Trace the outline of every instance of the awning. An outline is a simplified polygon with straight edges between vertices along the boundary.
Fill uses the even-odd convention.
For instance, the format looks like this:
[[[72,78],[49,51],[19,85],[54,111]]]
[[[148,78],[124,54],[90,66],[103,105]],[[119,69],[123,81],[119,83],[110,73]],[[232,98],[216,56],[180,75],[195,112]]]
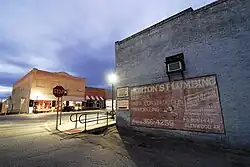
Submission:
[[[104,100],[104,98],[100,96],[94,96],[86,95],[86,100],[95,100],[99,101],[100,100]]]

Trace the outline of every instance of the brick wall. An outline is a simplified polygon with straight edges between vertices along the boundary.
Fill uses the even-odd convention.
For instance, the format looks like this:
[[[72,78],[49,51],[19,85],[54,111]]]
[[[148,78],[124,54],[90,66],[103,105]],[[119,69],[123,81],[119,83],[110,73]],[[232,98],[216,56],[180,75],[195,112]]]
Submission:
[[[90,87],[86,87],[86,95],[91,96],[97,96],[105,98],[106,97],[106,93],[105,89],[99,88]]]
[[[250,41],[250,1],[246,0],[220,0],[194,11],[190,8],[155,25],[121,41],[116,42],[115,46],[116,50],[116,71],[120,79],[118,87],[148,84],[158,82],[168,82],[164,60],[165,57],[174,55],[180,53],[184,53],[185,58],[186,70],[184,74],[186,78],[213,74],[217,75],[222,111],[223,111],[226,134],[220,135],[204,133],[177,131],[177,130],[137,128],[137,129],[160,133],[164,135],[175,135],[184,137],[191,137],[197,139],[214,140],[218,140],[224,143],[235,144],[250,145],[250,112],[248,103],[250,102]],[[130,127],[130,112],[126,111],[117,111],[117,127]]]
[[[41,97],[37,98],[41,100],[49,99],[51,100],[56,99],[53,94],[53,88],[58,85],[60,85],[64,87],[64,89],[68,90],[68,95],[64,97],[64,100],[72,100],[77,97],[80,98],[82,97],[84,100],[85,94],[85,89],[86,79],[82,78],[74,77],[66,73],[60,72],[62,73],[56,73],[39,70],[34,69],[32,75],[32,84],[31,95],[31,99],[36,100],[37,96],[39,96],[39,91],[43,93]]]
[[[64,96],[64,100],[73,100],[77,99],[81,101],[85,99],[85,91],[86,79],[82,78],[74,77],[66,73],[62,72],[56,73],[39,70],[35,68],[32,70],[19,80],[13,85],[12,98],[12,103],[13,105],[12,112],[17,113],[28,113],[29,104],[29,100],[56,100],[55,96],[53,94],[53,88],[58,85],[60,85],[64,87],[64,88],[68,90],[68,96]],[[22,97],[24,100],[22,104],[21,102]]]

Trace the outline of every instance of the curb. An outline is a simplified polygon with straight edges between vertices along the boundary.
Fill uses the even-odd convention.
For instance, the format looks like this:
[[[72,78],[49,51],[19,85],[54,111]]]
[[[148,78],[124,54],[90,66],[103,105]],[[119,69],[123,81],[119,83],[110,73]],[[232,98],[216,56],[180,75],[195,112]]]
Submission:
[[[60,131],[59,129],[59,131],[66,134],[70,135],[80,133],[83,131],[79,129],[72,129],[70,130]]]

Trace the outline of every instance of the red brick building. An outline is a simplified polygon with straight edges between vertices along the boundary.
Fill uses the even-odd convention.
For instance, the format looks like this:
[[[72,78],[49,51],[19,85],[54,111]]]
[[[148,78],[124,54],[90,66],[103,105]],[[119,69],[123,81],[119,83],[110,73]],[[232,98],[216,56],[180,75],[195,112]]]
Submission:
[[[53,88],[57,85],[63,86],[68,92],[67,96],[63,96],[63,106],[69,108],[69,110],[102,109],[106,108],[106,95],[107,97],[106,89],[101,88],[87,87],[85,78],[76,77],[71,75],[64,72],[53,72],[45,71],[34,68],[28,73],[16,82],[15,82],[13,86],[12,97],[12,107],[11,112],[22,113],[33,113],[35,107],[37,112],[50,112],[56,111],[57,101],[56,97],[52,93]]]
[[[84,78],[75,77],[71,75],[64,72],[50,72],[37,69],[33,68],[32,70],[16,82],[13,84],[12,97],[12,103],[13,105],[12,112],[25,113],[33,113],[35,107],[37,112],[42,112],[55,111],[56,103],[56,98],[53,94],[53,88],[58,85],[62,86],[68,91],[68,95],[63,97],[63,101],[67,104],[74,106],[78,108],[82,108],[81,105],[82,101],[85,101],[85,93],[86,79]]]
[[[106,106],[105,102],[106,98],[106,90],[102,88],[86,87],[85,88],[85,96],[86,94],[85,100],[86,98],[85,104],[85,108],[105,108]]]

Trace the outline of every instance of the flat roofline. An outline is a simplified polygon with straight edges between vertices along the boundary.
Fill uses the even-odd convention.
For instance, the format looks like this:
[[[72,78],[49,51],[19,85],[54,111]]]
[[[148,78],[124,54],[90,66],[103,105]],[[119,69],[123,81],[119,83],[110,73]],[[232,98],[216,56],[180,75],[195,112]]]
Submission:
[[[188,13],[192,12],[194,10],[191,8],[189,8],[185,10],[180,12],[165,19],[157,23],[150,26],[149,27],[138,32],[120,41],[116,41],[115,44],[121,44],[140,35],[145,33],[151,30],[164,24],[181,16]]]
[[[85,88],[96,89],[104,89],[106,88],[102,88],[90,86],[85,86]]]
[[[19,83],[26,78],[32,73],[34,69],[31,70],[22,77],[17,80],[13,85],[13,87]]]
[[[68,77],[66,76],[72,77],[78,79],[87,79],[82,77],[77,77],[67,73],[68,72],[61,72],[63,71],[57,72],[53,72],[42,70],[35,68],[32,70],[36,71],[43,72],[51,74],[53,74],[61,76],[65,76]],[[59,75],[61,74],[67,74],[65,75]]]
[[[13,87],[19,83],[24,79],[30,75],[32,73],[36,71],[43,72],[45,73],[58,75],[62,76],[64,75],[60,75],[60,73],[63,74],[61,73],[67,74],[63,76],[68,77],[66,76],[76,79],[81,79],[86,80],[86,78],[78,77],[71,75],[66,72],[53,72],[42,70],[35,68],[34,68],[31,70],[22,77],[16,81],[13,85]]]
[[[162,25],[175,19],[188,13],[192,13],[196,14],[202,11],[206,10],[210,8],[218,5],[229,0],[218,0],[216,1],[199,8],[195,10],[191,7],[184,10],[163,20],[157,23],[152,25],[147,28],[140,31],[134,34],[119,41],[117,41],[114,43],[118,45],[123,43],[138,36],[147,32],[153,29]]]

